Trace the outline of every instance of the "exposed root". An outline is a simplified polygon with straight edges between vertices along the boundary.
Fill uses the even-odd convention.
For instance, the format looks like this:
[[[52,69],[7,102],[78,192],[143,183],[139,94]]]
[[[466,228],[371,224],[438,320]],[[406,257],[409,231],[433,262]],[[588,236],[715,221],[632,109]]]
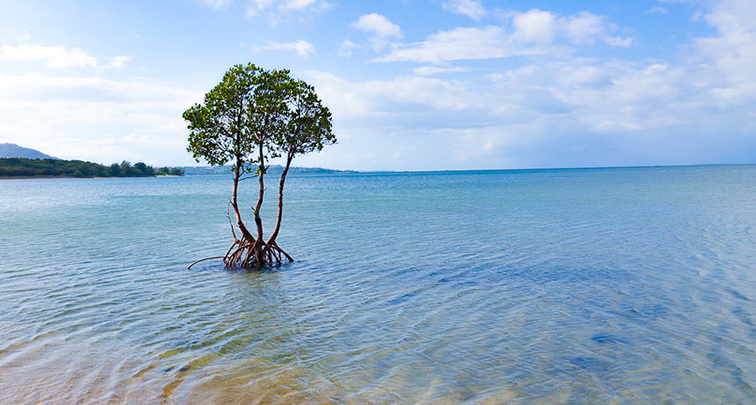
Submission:
[[[218,259],[224,259],[224,256],[219,256],[215,257],[211,257],[200,259],[194,262],[187,267],[189,269],[190,269],[195,265],[203,261]]]
[[[246,269],[254,269],[258,270],[266,266],[283,263],[284,258],[291,262],[295,261],[291,256],[278,246],[275,240],[275,233],[267,243],[260,239],[255,239],[242,229],[242,239],[238,238],[232,221],[230,209],[227,216],[234,241],[229,248],[224,256],[212,257],[197,260],[188,267],[189,268],[200,262],[215,259],[223,259],[225,269],[243,268]],[[233,202],[230,202],[228,206],[233,207]]]
[[[291,256],[282,249],[274,241],[268,243],[265,249],[268,255],[269,260],[271,263],[275,257],[276,263],[282,263],[282,254],[288,261],[293,262],[294,260]]]
[[[279,264],[286,260],[293,262],[293,258],[275,243],[267,244],[258,241],[246,242],[237,240],[229,248],[225,256],[218,256],[199,259],[188,266],[188,269],[201,262],[209,260],[222,259],[226,269],[242,268],[247,269],[254,269],[258,270],[264,267]]]
[[[225,268],[230,269],[235,268],[260,269],[266,266],[282,263],[284,258],[293,263],[293,258],[279,247],[275,242],[268,244],[258,239],[250,240],[243,239],[239,241],[235,241],[229,249],[227,253],[223,258]]]

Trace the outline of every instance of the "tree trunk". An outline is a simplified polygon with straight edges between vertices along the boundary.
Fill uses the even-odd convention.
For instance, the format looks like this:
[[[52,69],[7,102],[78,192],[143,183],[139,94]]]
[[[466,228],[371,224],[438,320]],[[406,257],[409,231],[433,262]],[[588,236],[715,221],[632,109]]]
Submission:
[[[261,238],[255,239],[243,222],[238,205],[238,186],[241,179],[243,168],[243,162],[238,156],[236,162],[234,169],[234,180],[231,204],[233,208],[237,225],[242,235],[241,239],[237,239],[233,231],[233,226],[231,230],[234,237],[234,241],[224,257],[224,264],[226,268],[233,268],[238,266],[249,267],[249,260],[251,249],[263,240]]]
[[[264,177],[266,168],[263,149],[264,145],[263,141],[261,139],[258,143],[259,155],[259,171],[258,175],[259,183],[259,191],[258,200],[254,210],[254,218],[257,228],[258,233],[256,242],[254,245],[254,253],[256,264],[256,268],[260,268],[267,264],[263,253],[263,225],[260,213],[264,198]]]
[[[260,269],[265,266],[275,263],[281,263],[283,255],[290,261],[294,259],[280,248],[276,242],[282,221],[283,203],[283,190],[286,176],[294,155],[287,156],[287,163],[280,180],[278,208],[278,215],[275,228],[267,243],[263,239],[263,226],[260,213],[264,197],[264,176],[266,168],[263,152],[260,152],[259,171],[258,175],[260,188],[258,199],[253,211],[255,223],[257,228],[257,237],[254,237],[244,223],[238,205],[238,187],[243,171],[242,161],[238,157],[234,171],[234,179],[232,197],[230,203],[233,208],[236,224],[241,233],[241,238],[237,239],[232,225],[231,229],[234,241],[223,258],[225,267],[229,269],[238,267]],[[190,267],[199,262],[210,258],[195,261]]]
[[[232,197],[231,204],[234,210],[235,218],[240,231],[242,234],[242,239],[253,240],[254,238],[249,231],[243,222],[238,206],[237,198],[238,194],[238,187],[241,175],[243,169],[241,159],[237,157],[236,164],[234,170],[234,179]]]
[[[278,197],[278,211],[277,218],[274,230],[266,244],[266,251],[269,256],[276,256],[277,261],[280,262],[280,254],[283,254],[288,260],[294,262],[293,258],[277,245],[276,240],[282,223],[283,207],[283,193],[286,177],[292,161],[294,157],[294,153],[289,153],[287,156],[287,160],[286,165],[281,175],[280,179]]]

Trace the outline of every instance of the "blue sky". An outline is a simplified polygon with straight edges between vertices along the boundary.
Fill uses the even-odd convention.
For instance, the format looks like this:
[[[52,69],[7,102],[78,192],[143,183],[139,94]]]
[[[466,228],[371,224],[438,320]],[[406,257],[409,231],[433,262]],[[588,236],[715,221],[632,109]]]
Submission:
[[[61,158],[88,160],[107,164],[124,160],[162,166],[195,165],[186,149],[188,132],[181,115],[215,85],[231,65],[251,62],[268,69],[285,68],[312,85],[332,112],[338,144],[295,160],[295,165],[360,170],[444,170],[742,163],[756,163],[756,3],[751,0],[523,1],[452,0],[391,0],[350,2],[338,0],[274,0],[52,1],[6,1],[0,14],[0,141],[20,144]]]

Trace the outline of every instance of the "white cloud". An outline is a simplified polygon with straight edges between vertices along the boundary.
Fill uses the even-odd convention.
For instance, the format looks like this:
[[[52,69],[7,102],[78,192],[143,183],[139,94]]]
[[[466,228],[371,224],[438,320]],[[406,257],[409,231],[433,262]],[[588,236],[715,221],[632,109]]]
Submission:
[[[115,57],[109,58],[109,63],[108,65],[113,68],[123,68],[126,62],[130,61],[131,59],[130,57],[122,56],[118,57]]]
[[[532,113],[522,117],[522,111],[513,101],[518,97],[488,82],[445,80],[421,77],[402,77],[379,81],[351,82],[324,72],[308,72],[308,82],[313,83],[324,101],[334,114],[334,125],[341,138],[345,134],[341,159],[334,159],[332,164],[342,165],[346,164],[366,170],[380,170],[518,167],[527,164],[507,150],[527,147],[536,148],[544,142],[538,134],[547,133]],[[390,152],[384,147],[388,142],[393,146]],[[349,145],[360,144],[361,150]],[[407,161],[406,156],[414,157]]]
[[[330,73],[310,71],[308,81],[316,87],[319,95],[333,112],[336,119],[349,120],[354,119],[361,122],[370,117],[379,117],[394,116],[398,120],[404,120],[419,113],[427,113],[431,111],[457,111],[466,109],[478,99],[460,82],[415,76],[399,77],[384,81],[349,82]],[[414,108],[418,110],[414,112],[409,110]]]
[[[455,73],[466,72],[467,69],[460,67],[444,67],[428,66],[424,66],[424,67],[412,69],[414,74],[420,76],[427,76],[446,73]]]
[[[553,44],[558,44],[557,39],[562,38],[575,45],[591,44],[596,40],[600,40],[611,46],[629,47],[632,43],[632,38],[613,37],[607,34],[614,28],[604,22],[604,17],[585,12],[566,17],[560,17],[548,11],[534,9],[527,12],[512,15],[512,32],[501,26],[458,28],[432,34],[424,41],[394,46],[389,53],[374,60],[381,62],[411,61],[426,63],[436,63],[463,60],[477,60],[503,58],[512,56],[545,54],[549,52],[562,52],[565,47],[559,48]]]
[[[77,47],[67,48],[63,46],[47,46],[27,44],[21,44],[17,46],[3,45],[0,60],[32,62],[42,62],[43,65],[51,69],[65,69],[82,67],[95,68],[109,68],[113,67],[118,68],[122,67],[131,58],[122,56],[110,58],[108,64],[102,65],[99,59],[86,53]]]
[[[736,18],[738,9],[716,9],[722,15],[708,14],[704,15],[721,26],[722,35],[699,41],[698,61],[636,62],[573,57],[569,58],[536,57],[535,62],[513,69],[503,69],[485,78],[464,74],[454,75],[455,80],[423,77],[401,77],[385,81],[350,82],[329,74],[313,75],[319,93],[332,110],[340,130],[362,140],[368,137],[397,141],[401,132],[404,151],[419,145],[429,145],[426,159],[415,160],[416,168],[430,168],[441,156],[463,167],[512,167],[639,164],[684,164],[724,161],[733,162],[734,156],[745,156],[745,152],[729,151],[735,149],[756,150],[756,140],[748,141],[748,132],[756,130],[756,114],[750,112],[756,103],[756,73],[748,68],[756,65],[756,24],[745,18]],[[464,69],[441,63],[448,60],[499,57],[519,51],[511,36],[499,26],[482,29],[457,29],[430,36],[426,41],[395,49],[384,58],[435,63],[413,70],[416,76],[427,76],[449,72],[464,73]],[[577,14],[568,18],[556,17],[557,36],[572,42],[607,41],[608,25],[594,15]],[[384,155],[355,160],[356,166],[389,165],[391,155]],[[711,115],[717,109],[731,118],[724,121]],[[406,169],[398,162],[391,168]],[[439,143],[456,146],[440,148]],[[706,133],[722,134],[709,138]]]
[[[283,7],[291,9],[297,9],[295,10],[302,9],[316,4],[319,2],[316,0],[288,0],[283,3]]]
[[[567,65],[561,66],[555,68],[555,73],[559,87],[564,88],[573,88],[585,86],[593,86],[607,79],[606,70],[589,64],[584,64],[580,61],[575,61],[575,63]]]
[[[373,34],[372,42],[372,46],[375,51],[379,51],[385,47],[388,43],[390,38],[398,38],[402,36],[401,28],[397,25],[391,22],[384,16],[377,14],[368,14],[358,17],[360,18],[349,26],[360,31]]]
[[[602,36],[605,31],[604,17],[587,12],[582,12],[577,15],[565,18],[560,21],[566,37],[576,43],[592,43],[595,38]]]
[[[513,46],[508,36],[500,26],[489,26],[481,28],[458,28],[453,30],[436,33],[429,36],[427,40],[395,48],[389,54],[375,60],[383,62],[408,61],[436,63],[446,61],[500,58],[521,54],[536,53],[532,51],[526,51]]]
[[[515,15],[513,19],[513,26],[515,30],[513,37],[518,40],[524,42],[532,42],[544,44],[551,43],[557,35],[558,28],[557,19],[551,12],[535,9],[527,12]]]
[[[478,20],[484,16],[486,12],[480,1],[474,0],[449,0],[451,1],[446,1],[441,5],[446,9],[457,14],[465,15],[473,19]]]
[[[346,41],[343,41],[338,50],[338,52],[339,56],[346,57],[351,57],[354,50],[360,48],[360,45],[357,44],[349,40],[344,40]]]
[[[311,55],[315,55],[315,47],[310,43],[303,40],[286,43],[280,43],[272,41],[268,43],[268,45],[256,47],[252,47],[252,51],[256,53],[272,50],[275,51],[283,51],[294,52],[302,58],[307,58]]]
[[[2,54],[0,54],[0,60],[19,61],[27,61],[42,62],[46,67],[54,69],[64,69],[74,67],[89,67],[96,68],[99,64],[98,59],[87,54],[80,49],[75,47],[68,49],[63,46],[46,46],[38,45],[22,44],[14,47],[6,45],[2,46]]]
[[[632,38],[612,37],[608,36],[602,39],[607,45],[615,47],[622,47],[627,48],[632,46],[634,42]]]
[[[660,6],[657,6],[652,8],[647,11],[648,14],[666,14],[669,12],[668,9],[665,8]]]
[[[279,13],[302,12],[307,10],[324,9],[331,7],[330,3],[324,0],[249,0],[247,3],[247,16],[251,17],[264,13]]]
[[[575,44],[592,44],[595,40],[599,39],[611,46],[628,47],[633,43],[631,38],[612,37],[607,33],[614,28],[605,22],[605,17],[588,12],[581,12],[575,15],[564,17],[560,17],[548,11],[534,9],[527,12],[515,14],[511,20],[515,31],[512,36],[516,40],[526,43],[534,43],[542,45],[551,44],[560,36]]]
[[[202,2],[216,9],[220,9],[234,2],[232,1],[234,0],[202,0]]]
[[[302,159],[312,165],[358,169],[427,169],[733,162],[733,156],[756,156],[756,25],[756,3],[749,0],[712,0],[687,4],[701,9],[696,25],[708,24],[713,28],[707,38],[699,38],[652,61],[631,59],[638,54],[613,52],[611,60],[588,45],[632,46],[634,42],[606,17],[588,12],[560,15],[552,11],[533,10],[510,14],[498,25],[454,28],[431,34],[417,42],[397,44],[404,31],[396,24],[377,14],[356,21],[351,27],[364,33],[364,42],[343,41],[337,52],[345,58],[371,47],[384,50],[377,61],[409,61],[417,63],[380,69],[382,80],[349,80],[328,72],[304,72],[334,116],[334,127],[341,144]],[[109,81],[107,68],[129,67],[129,57],[96,57],[78,48],[27,44],[28,34],[11,46],[0,47],[0,58],[7,67],[14,61],[44,65],[58,72],[17,75],[0,72],[0,138],[65,158],[81,158],[108,163],[124,159],[159,164],[191,164],[186,148],[186,129],[180,113],[202,98],[205,88],[195,91],[139,80]],[[323,7],[325,2],[310,0],[290,1],[206,0],[208,7],[250,7],[265,15],[284,15]],[[291,58],[315,56],[315,47],[307,41],[260,43],[253,51],[291,51]],[[519,55],[530,56],[491,63],[457,61],[504,58]],[[441,0],[439,4],[473,18],[452,7],[466,3]],[[395,69],[413,69],[398,77],[384,77]],[[684,160],[684,150],[702,158],[698,161]],[[727,147],[738,152],[716,154]]]
[[[185,152],[186,126],[181,117],[182,112],[193,104],[202,100],[202,92],[137,80],[117,81],[94,77],[72,76],[60,77],[36,73],[28,73],[21,75],[0,74],[0,136],[8,141],[40,149],[60,158],[90,160],[102,163],[111,163],[122,160],[144,161],[150,164],[190,164],[190,159]]]
[[[351,24],[352,27],[361,31],[374,33],[376,35],[383,37],[401,37],[401,30],[399,26],[390,22],[386,17],[378,14],[368,14],[366,15],[362,15],[355,23]]]
[[[666,64],[656,63],[639,68],[630,66],[604,67],[605,73],[611,78],[610,83],[597,89],[582,86],[565,93],[564,102],[580,107],[576,116],[591,130],[603,132],[632,131],[643,131],[657,129],[683,123],[687,119],[692,118],[690,108],[700,108],[701,105],[686,104],[682,101],[689,97],[693,98],[696,91],[685,85],[685,72]]]
[[[756,37],[756,3],[748,0],[720,0],[713,5],[711,10],[704,17],[706,21],[718,30],[719,36],[699,39],[696,42],[697,49],[703,65],[711,66],[707,76],[711,80],[718,78],[711,93],[724,106],[740,105],[756,102]]]
[[[16,41],[19,42],[25,42],[29,40],[30,39],[30,35],[28,31],[24,30],[22,34],[16,37]]]

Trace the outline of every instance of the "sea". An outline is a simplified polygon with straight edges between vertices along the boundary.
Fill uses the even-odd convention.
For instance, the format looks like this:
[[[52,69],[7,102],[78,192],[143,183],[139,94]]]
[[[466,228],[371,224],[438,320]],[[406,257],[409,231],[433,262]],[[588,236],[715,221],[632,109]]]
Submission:
[[[0,180],[0,404],[734,404],[756,404],[756,165],[716,166],[440,172],[342,173],[290,176],[286,182],[283,228],[277,242],[296,260],[259,271],[225,270],[220,260],[207,260],[188,268],[197,259],[223,255],[233,240],[228,216],[232,179],[226,175],[149,178]],[[268,178],[263,216],[269,233],[276,214],[276,179]],[[241,183],[240,203],[249,224],[257,193],[255,179]]]

